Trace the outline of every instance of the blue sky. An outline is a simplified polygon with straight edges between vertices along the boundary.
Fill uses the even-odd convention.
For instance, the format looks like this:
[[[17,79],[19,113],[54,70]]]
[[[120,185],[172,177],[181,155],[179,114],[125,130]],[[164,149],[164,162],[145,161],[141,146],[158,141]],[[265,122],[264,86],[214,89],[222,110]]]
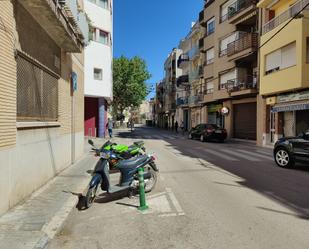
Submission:
[[[114,58],[123,55],[128,57],[139,56],[146,60],[150,72],[153,77],[147,82],[152,83],[156,83],[164,76],[163,69],[164,62],[168,54],[173,48],[178,46],[179,40],[185,37],[189,31],[191,26],[191,22],[196,21],[204,3],[204,0],[119,0],[114,0],[114,6],[113,10],[114,20]],[[149,97],[153,96],[152,92]]]

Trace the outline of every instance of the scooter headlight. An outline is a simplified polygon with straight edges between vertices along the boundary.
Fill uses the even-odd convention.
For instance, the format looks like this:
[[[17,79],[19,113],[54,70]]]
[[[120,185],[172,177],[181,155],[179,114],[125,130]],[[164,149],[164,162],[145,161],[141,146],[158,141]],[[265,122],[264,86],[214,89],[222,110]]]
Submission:
[[[110,157],[110,155],[108,153],[104,152],[101,153],[101,158],[105,159],[109,159]]]

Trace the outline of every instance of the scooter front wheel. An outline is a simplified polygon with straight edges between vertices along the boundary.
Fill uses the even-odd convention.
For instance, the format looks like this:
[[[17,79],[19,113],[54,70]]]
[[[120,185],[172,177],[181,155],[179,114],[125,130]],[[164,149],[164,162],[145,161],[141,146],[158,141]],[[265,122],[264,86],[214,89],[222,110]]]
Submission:
[[[91,187],[89,187],[85,198],[85,206],[86,208],[90,208],[94,201],[96,196],[97,188],[98,190],[98,185]]]
[[[150,178],[145,180],[145,193],[147,193],[151,192],[154,188],[157,182],[157,174],[151,167],[147,167],[146,166],[145,171],[148,171],[151,175],[151,177]]]

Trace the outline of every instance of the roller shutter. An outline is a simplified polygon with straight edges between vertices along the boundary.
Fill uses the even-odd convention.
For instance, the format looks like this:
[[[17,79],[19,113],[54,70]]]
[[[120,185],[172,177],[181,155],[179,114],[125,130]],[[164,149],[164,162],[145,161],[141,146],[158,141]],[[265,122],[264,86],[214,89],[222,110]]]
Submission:
[[[243,104],[237,104],[233,105],[234,115],[233,123],[234,131],[234,137],[236,138],[245,139],[256,140],[256,127],[257,117],[256,119],[257,112],[256,107],[256,103],[247,103]]]

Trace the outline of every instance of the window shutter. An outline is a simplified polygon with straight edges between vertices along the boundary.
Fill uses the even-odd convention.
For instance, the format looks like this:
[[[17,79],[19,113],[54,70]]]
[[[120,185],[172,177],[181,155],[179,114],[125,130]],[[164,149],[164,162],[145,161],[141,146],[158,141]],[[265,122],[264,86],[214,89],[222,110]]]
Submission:
[[[285,68],[290,67],[296,65],[296,44],[295,42],[286,46],[281,49],[281,67],[279,68]]]
[[[214,48],[212,48],[206,51],[206,60],[208,61],[213,59],[214,57]]]
[[[267,72],[279,67],[280,69],[281,59],[281,49],[279,49],[267,55],[266,56],[265,62],[266,66],[265,71]]]
[[[226,82],[229,80],[231,80],[236,79],[237,75],[236,77],[236,70],[234,70],[236,69],[232,70],[226,73],[221,75],[220,78],[220,84],[228,83]]]

